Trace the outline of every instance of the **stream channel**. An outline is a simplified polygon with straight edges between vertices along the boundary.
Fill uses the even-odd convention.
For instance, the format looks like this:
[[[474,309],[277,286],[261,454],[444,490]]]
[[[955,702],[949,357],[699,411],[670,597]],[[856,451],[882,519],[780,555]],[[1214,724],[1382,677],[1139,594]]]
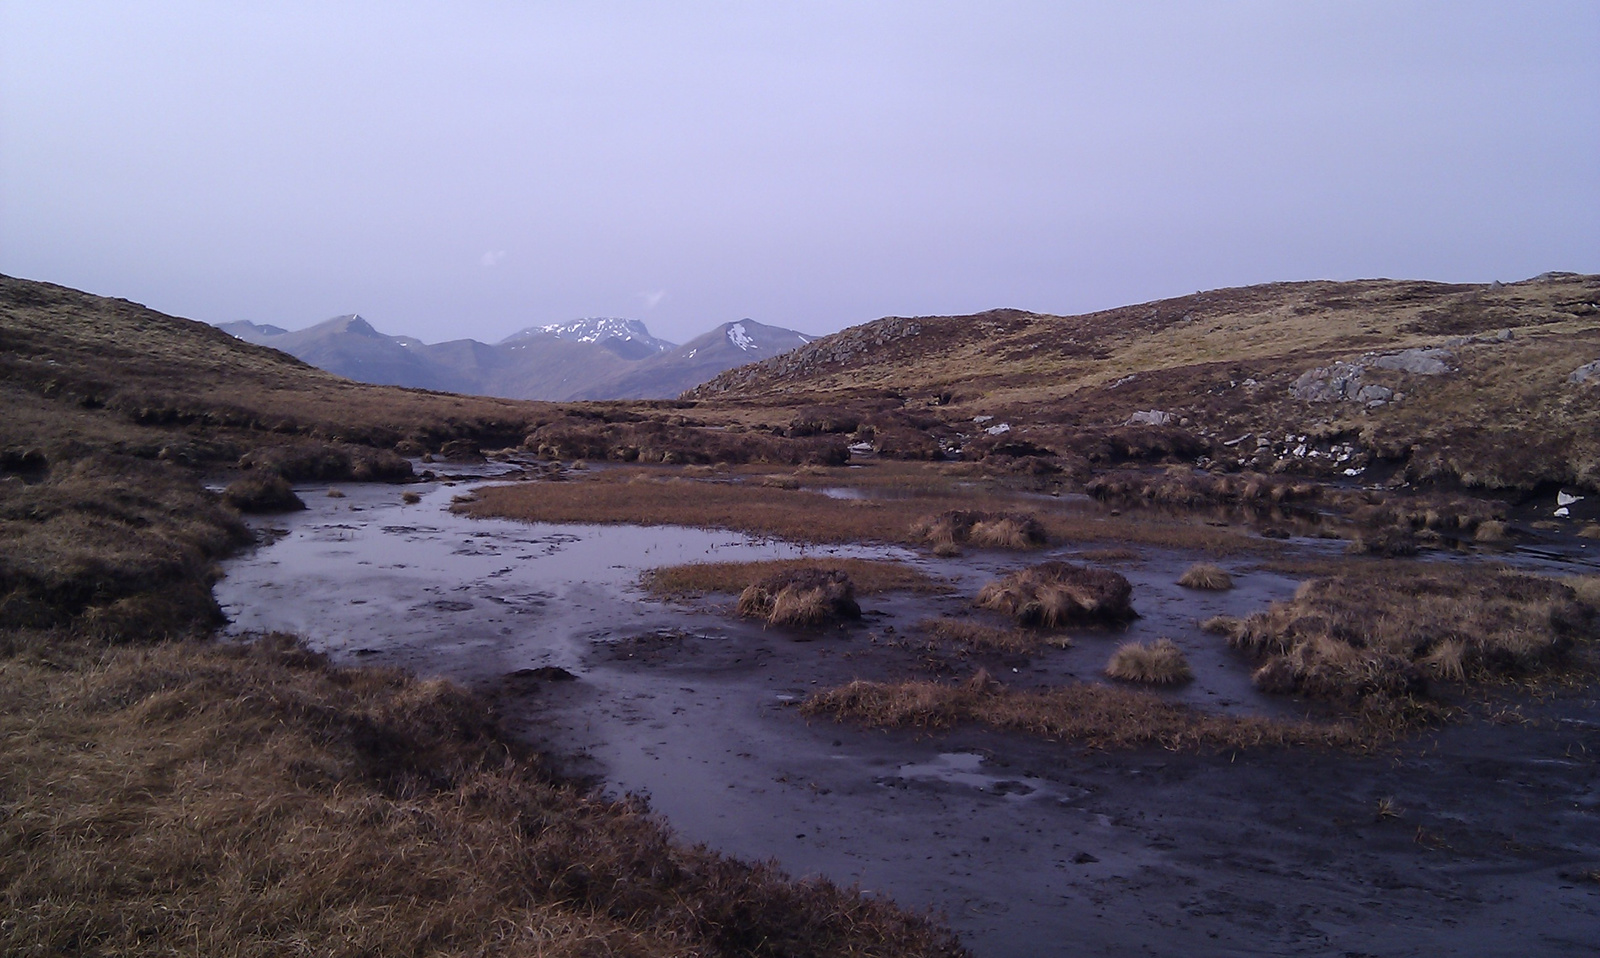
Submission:
[[[776,859],[794,876],[818,875],[941,914],[977,955],[1595,954],[1600,948],[1600,883],[1582,876],[1600,865],[1599,710],[1592,698],[1545,701],[1531,728],[1475,722],[1381,756],[1282,751],[1202,756],[1147,749],[1113,754],[971,728],[936,734],[874,731],[802,717],[794,705],[812,690],[859,678],[925,677],[925,662],[895,638],[926,616],[961,613],[983,582],[1042,557],[977,552],[953,561],[888,547],[809,547],[690,528],[534,524],[456,517],[448,507],[469,485],[416,486],[422,501],[406,505],[393,485],[300,487],[307,511],[270,518],[265,544],[229,561],[215,591],[235,633],[293,631],[343,664],[380,664],[455,679],[493,696],[508,726],[613,793],[642,793],[681,839],[749,859]],[[1094,679],[1121,640],[1169,636],[1187,651],[1197,680],[1169,696],[1202,708],[1270,715],[1304,715],[1305,706],[1254,692],[1245,665],[1197,625],[1212,614],[1244,615],[1293,593],[1296,580],[1232,562],[1240,589],[1198,594],[1173,584],[1194,555],[1150,551],[1115,567],[1133,582],[1138,621],[1118,633],[1074,633],[1075,647],[1030,657],[987,657],[982,664],[1013,686]],[[730,596],[680,604],[654,600],[637,586],[641,571],[674,563],[784,558],[804,555],[902,559],[954,584],[951,595],[864,596],[861,624],[817,634],[764,628],[732,617]],[[1399,821],[1376,821],[1371,810],[1386,797],[1408,810]],[[1297,548],[1326,552],[1328,543],[1303,539]]]

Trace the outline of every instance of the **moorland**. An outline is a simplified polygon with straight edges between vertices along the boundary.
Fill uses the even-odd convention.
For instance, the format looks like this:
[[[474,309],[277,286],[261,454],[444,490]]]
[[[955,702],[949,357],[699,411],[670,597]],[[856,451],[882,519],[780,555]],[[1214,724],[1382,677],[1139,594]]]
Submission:
[[[499,481],[467,488],[447,508],[480,521],[716,528],[799,543],[893,549],[873,559],[679,565],[646,572],[639,599],[744,622],[808,691],[773,720],[797,734],[927,736],[1033,762],[1039,779],[1078,774],[1103,801],[1206,808],[1211,849],[1253,833],[1257,791],[1292,791],[1310,778],[1343,785],[1273,810],[1283,831],[1319,830],[1321,843],[1261,866],[1182,847],[1228,879],[1203,906],[1163,890],[1191,924],[1148,917],[1140,883],[1116,876],[1062,907],[1089,923],[1085,946],[1270,953],[1379,942],[1398,921],[1445,948],[1576,954],[1590,946],[1600,887],[1593,805],[1600,463],[1600,277],[1553,273],[1516,284],[1459,285],[1390,281],[1272,284],[1067,317],[1018,312],[877,320],[719,377],[674,401],[522,403],[353,383],[199,323],[44,283],[0,278],[0,725],[1,933],[18,954],[88,953],[751,954],[958,954],[972,938],[960,914],[941,919],[872,893],[676,839],[643,803],[572,775],[557,691],[526,708],[493,676],[463,682],[339,656],[290,634],[217,637],[224,620],[213,592],[224,565],[310,495],[382,481],[409,498],[487,460]],[[1297,582],[1290,595],[1183,625],[1146,601],[1154,570],[1199,606],[1254,577]],[[1337,887],[1338,920],[1260,911],[1283,877],[1352,843],[1365,850],[1316,883]],[[1383,876],[1443,869],[1450,881],[1360,907],[1375,859]],[[1184,694],[1224,669],[1250,693],[1231,709]],[[669,671],[688,645],[622,636],[623,646]],[[1161,754],[1159,786],[1123,781]],[[1251,926],[1229,938],[1210,921]],[[1184,837],[1146,841],[1163,855]]]

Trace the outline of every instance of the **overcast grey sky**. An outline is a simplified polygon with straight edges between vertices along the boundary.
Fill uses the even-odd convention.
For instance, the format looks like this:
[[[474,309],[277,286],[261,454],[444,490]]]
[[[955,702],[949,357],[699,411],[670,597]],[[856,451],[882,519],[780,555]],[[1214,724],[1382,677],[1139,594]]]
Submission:
[[[656,334],[678,341],[743,316],[819,334],[891,314],[959,313],[1003,306],[1072,313],[1212,288],[1276,280],[1385,276],[1463,281],[1514,280],[1549,269],[1600,270],[1600,2],[885,2],[179,2],[0,1],[0,271],[133,299],[165,311],[214,322],[244,319],[298,328],[340,313],[360,312],[385,332],[494,341],[524,326],[598,314],[643,318]]]

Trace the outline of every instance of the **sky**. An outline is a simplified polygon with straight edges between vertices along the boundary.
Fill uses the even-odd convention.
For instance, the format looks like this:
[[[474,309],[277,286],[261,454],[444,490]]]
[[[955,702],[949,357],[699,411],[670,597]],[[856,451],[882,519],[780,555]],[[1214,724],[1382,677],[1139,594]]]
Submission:
[[[135,300],[169,313],[212,322],[247,320],[295,329],[357,311],[381,330],[433,342],[466,337],[493,342],[525,327],[591,316],[633,317],[674,342],[742,317],[818,335],[887,315],[963,314],[1001,306],[1070,314],[1223,287],[1284,280],[1386,277],[1466,282],[1511,281],[1549,270],[1600,271],[1600,2],[1339,1],[875,2],[404,2],[101,2],[0,0],[0,272]]]

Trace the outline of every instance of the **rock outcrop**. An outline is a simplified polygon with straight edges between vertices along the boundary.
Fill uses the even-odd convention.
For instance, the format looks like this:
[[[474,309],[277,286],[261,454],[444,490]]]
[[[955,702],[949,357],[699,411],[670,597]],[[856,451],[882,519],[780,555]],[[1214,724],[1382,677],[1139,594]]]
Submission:
[[[1440,347],[1414,348],[1386,354],[1365,354],[1356,362],[1337,361],[1327,366],[1311,369],[1299,376],[1290,387],[1291,394],[1298,399],[1309,402],[1358,402],[1370,405],[1380,405],[1403,397],[1389,387],[1364,381],[1368,370],[1375,369],[1416,375],[1433,376],[1454,372],[1455,353]]]
[[[1580,367],[1568,376],[1568,383],[1582,385],[1589,385],[1600,384],[1600,359]]]

